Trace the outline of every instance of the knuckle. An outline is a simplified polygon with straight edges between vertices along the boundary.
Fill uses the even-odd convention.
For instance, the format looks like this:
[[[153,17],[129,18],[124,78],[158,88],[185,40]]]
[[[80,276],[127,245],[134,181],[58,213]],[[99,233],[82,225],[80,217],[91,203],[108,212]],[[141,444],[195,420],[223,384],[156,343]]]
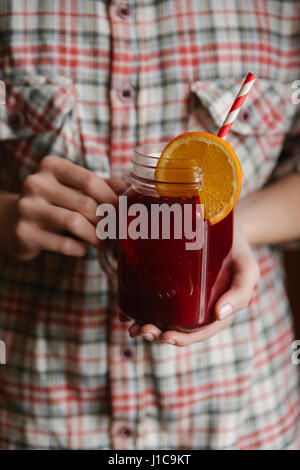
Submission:
[[[86,193],[90,193],[94,185],[93,183],[94,181],[94,176],[93,174],[89,172],[85,172],[83,176],[83,188]]]
[[[250,292],[249,291],[249,296],[251,295],[252,291],[255,286],[257,282],[260,277],[260,271],[258,263],[257,264],[256,260],[253,260],[252,263],[248,263],[248,288]]]
[[[61,239],[59,243],[59,251],[64,254],[67,255],[73,252],[72,251],[73,244],[71,239],[65,237]]]
[[[68,217],[67,224],[68,230],[73,233],[78,233],[82,225],[82,216],[78,214],[72,214]]]
[[[23,221],[19,221],[15,226],[15,230],[14,230],[16,238],[20,241],[24,241],[26,238],[28,230],[27,229],[27,223]]]
[[[26,197],[22,197],[18,200],[17,205],[17,212],[20,217],[26,217],[30,210],[30,202],[28,198]]]
[[[239,305],[240,309],[246,308],[248,305],[250,300],[250,296],[245,292],[240,295],[239,301]]]
[[[93,216],[96,215],[96,207],[93,202],[89,197],[82,195],[83,196],[79,196],[78,203],[78,209],[86,214],[89,214]]]
[[[39,178],[37,174],[33,174],[28,176],[27,176],[23,182],[22,189],[24,194],[30,194],[36,192],[36,191],[39,187]]]
[[[53,169],[54,165],[56,164],[57,158],[58,157],[52,156],[45,156],[41,161],[39,165],[39,170],[48,170],[46,171]]]

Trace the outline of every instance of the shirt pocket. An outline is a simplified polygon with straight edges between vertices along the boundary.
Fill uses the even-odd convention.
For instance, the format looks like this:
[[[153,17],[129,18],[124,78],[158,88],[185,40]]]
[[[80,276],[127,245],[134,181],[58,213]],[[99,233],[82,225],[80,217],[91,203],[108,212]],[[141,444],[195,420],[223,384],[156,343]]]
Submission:
[[[287,84],[279,81],[267,79],[257,79],[247,98],[226,139],[233,147],[242,165],[243,175],[242,197],[257,190],[266,183],[275,167],[282,147],[285,136],[290,127],[296,108],[292,103],[290,95],[291,87]],[[222,125],[227,114],[236,97],[243,80],[229,78],[212,81],[198,81],[191,84],[190,91],[188,130],[203,130],[216,134]]]
[[[41,159],[47,155],[56,155],[68,159],[75,163],[82,164],[83,156],[80,134],[80,129],[76,109],[76,93],[74,84],[69,77],[61,76],[48,77],[40,75],[16,76],[2,77],[5,87],[5,104],[0,104],[0,189],[14,190],[18,191],[22,182],[27,175],[35,171]]]

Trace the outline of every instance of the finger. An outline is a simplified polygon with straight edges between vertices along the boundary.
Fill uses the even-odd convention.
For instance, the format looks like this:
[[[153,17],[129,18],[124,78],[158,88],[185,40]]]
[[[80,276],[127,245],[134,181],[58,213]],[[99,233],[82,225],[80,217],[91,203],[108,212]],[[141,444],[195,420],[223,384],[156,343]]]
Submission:
[[[209,325],[201,328],[201,329],[194,332],[185,333],[172,330],[169,330],[163,333],[160,338],[160,341],[163,342],[181,347],[190,345],[196,343],[202,342],[210,338],[229,326],[234,318],[232,316],[222,321],[216,321]]]
[[[146,340],[152,342],[160,342],[159,338],[160,338],[162,331],[155,326],[151,324],[147,324],[141,325],[137,323],[134,323],[129,329],[129,333],[132,338],[137,338],[135,337],[141,336]]]
[[[67,256],[80,257],[84,256],[87,251],[87,246],[82,242],[73,239],[69,237],[64,236],[50,232],[45,231],[41,233],[45,241],[41,243],[41,249],[47,251],[56,252]]]
[[[242,309],[247,307],[251,299],[253,291],[259,276],[259,270],[255,259],[251,256],[242,256],[234,260],[233,265],[233,279],[229,290],[218,299],[215,308],[215,315],[218,320],[222,320]]]
[[[98,204],[94,199],[75,189],[59,184],[56,180],[55,184],[48,193],[47,200],[51,203],[60,207],[68,209],[72,211],[78,212],[88,219],[92,223],[96,225],[100,218],[96,214]]]
[[[36,224],[23,222],[22,224],[23,226],[22,230],[23,244],[27,240],[27,245],[32,248],[41,250],[54,252],[62,254],[68,256],[81,257],[85,255],[87,250],[87,246],[82,242],[73,239],[69,237],[64,236],[42,229],[38,226]]]
[[[135,338],[139,336],[140,326],[139,324],[135,323],[132,324],[134,325],[131,325],[128,331],[131,338]]]
[[[52,172],[60,183],[64,184],[70,187],[81,191],[94,199],[99,203],[111,203],[116,205],[118,201],[118,197],[105,181],[99,176],[88,170],[59,157],[52,156],[43,158],[40,168],[45,171]]]
[[[112,177],[104,180],[106,181],[106,182],[111,189],[118,195],[119,195],[125,192],[128,187],[128,186],[125,181],[120,178]]]
[[[98,239],[96,233],[95,226],[88,221],[83,215],[60,207],[51,205],[42,199],[34,198],[30,199],[28,198],[23,201],[23,205],[28,205],[27,212],[27,216],[38,224],[43,226],[47,230],[67,231],[82,240],[96,247],[98,244]]]
[[[139,331],[139,333],[142,337],[148,341],[160,341],[160,339],[162,332],[159,328],[152,324],[145,324],[143,325],[142,325]]]
[[[79,212],[89,220],[96,225],[99,220],[99,216],[96,216],[96,211],[99,203],[94,199],[80,191],[62,184],[56,179],[54,175],[50,173],[45,174],[39,173],[28,176],[23,185],[23,194],[31,196],[37,196],[43,198],[51,204],[74,211]]]

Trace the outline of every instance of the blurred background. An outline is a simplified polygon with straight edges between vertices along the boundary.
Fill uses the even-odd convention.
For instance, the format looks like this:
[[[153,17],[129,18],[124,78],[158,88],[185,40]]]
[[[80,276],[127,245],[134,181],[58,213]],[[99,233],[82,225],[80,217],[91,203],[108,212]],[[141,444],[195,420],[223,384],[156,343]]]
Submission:
[[[300,340],[300,281],[299,283],[300,250],[285,251],[285,262],[287,273],[287,284],[288,292],[292,310],[294,315],[296,330],[296,338]]]

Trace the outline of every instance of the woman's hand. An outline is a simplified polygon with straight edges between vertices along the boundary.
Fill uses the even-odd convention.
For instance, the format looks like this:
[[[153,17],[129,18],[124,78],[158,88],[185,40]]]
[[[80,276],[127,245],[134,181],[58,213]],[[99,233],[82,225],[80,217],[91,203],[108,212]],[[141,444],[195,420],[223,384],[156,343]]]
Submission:
[[[220,297],[215,306],[215,313],[216,321],[209,325],[204,327],[197,331],[189,333],[184,333],[176,331],[170,330],[163,332],[155,326],[151,324],[139,325],[135,323],[129,327],[130,336],[134,338],[140,335],[147,340],[157,343],[167,343],[179,346],[185,346],[206,340],[230,325],[236,312],[248,306],[255,286],[259,276],[259,268],[246,238],[243,233],[237,227],[235,229],[233,248],[233,277],[229,290]]]
[[[66,255],[79,257],[85,255],[88,243],[98,248],[100,242],[96,234],[96,225],[100,218],[96,216],[97,206],[101,203],[108,203],[117,204],[118,198],[116,192],[119,192],[127,186],[121,180],[114,178],[104,180],[90,171],[61,158],[53,156],[43,158],[35,174],[28,176],[24,181],[21,195],[10,195],[5,199],[5,195],[0,195],[2,208],[7,199],[9,216],[5,221],[7,231],[5,235],[7,248],[6,253],[23,260],[32,259],[44,250],[60,253]]]

